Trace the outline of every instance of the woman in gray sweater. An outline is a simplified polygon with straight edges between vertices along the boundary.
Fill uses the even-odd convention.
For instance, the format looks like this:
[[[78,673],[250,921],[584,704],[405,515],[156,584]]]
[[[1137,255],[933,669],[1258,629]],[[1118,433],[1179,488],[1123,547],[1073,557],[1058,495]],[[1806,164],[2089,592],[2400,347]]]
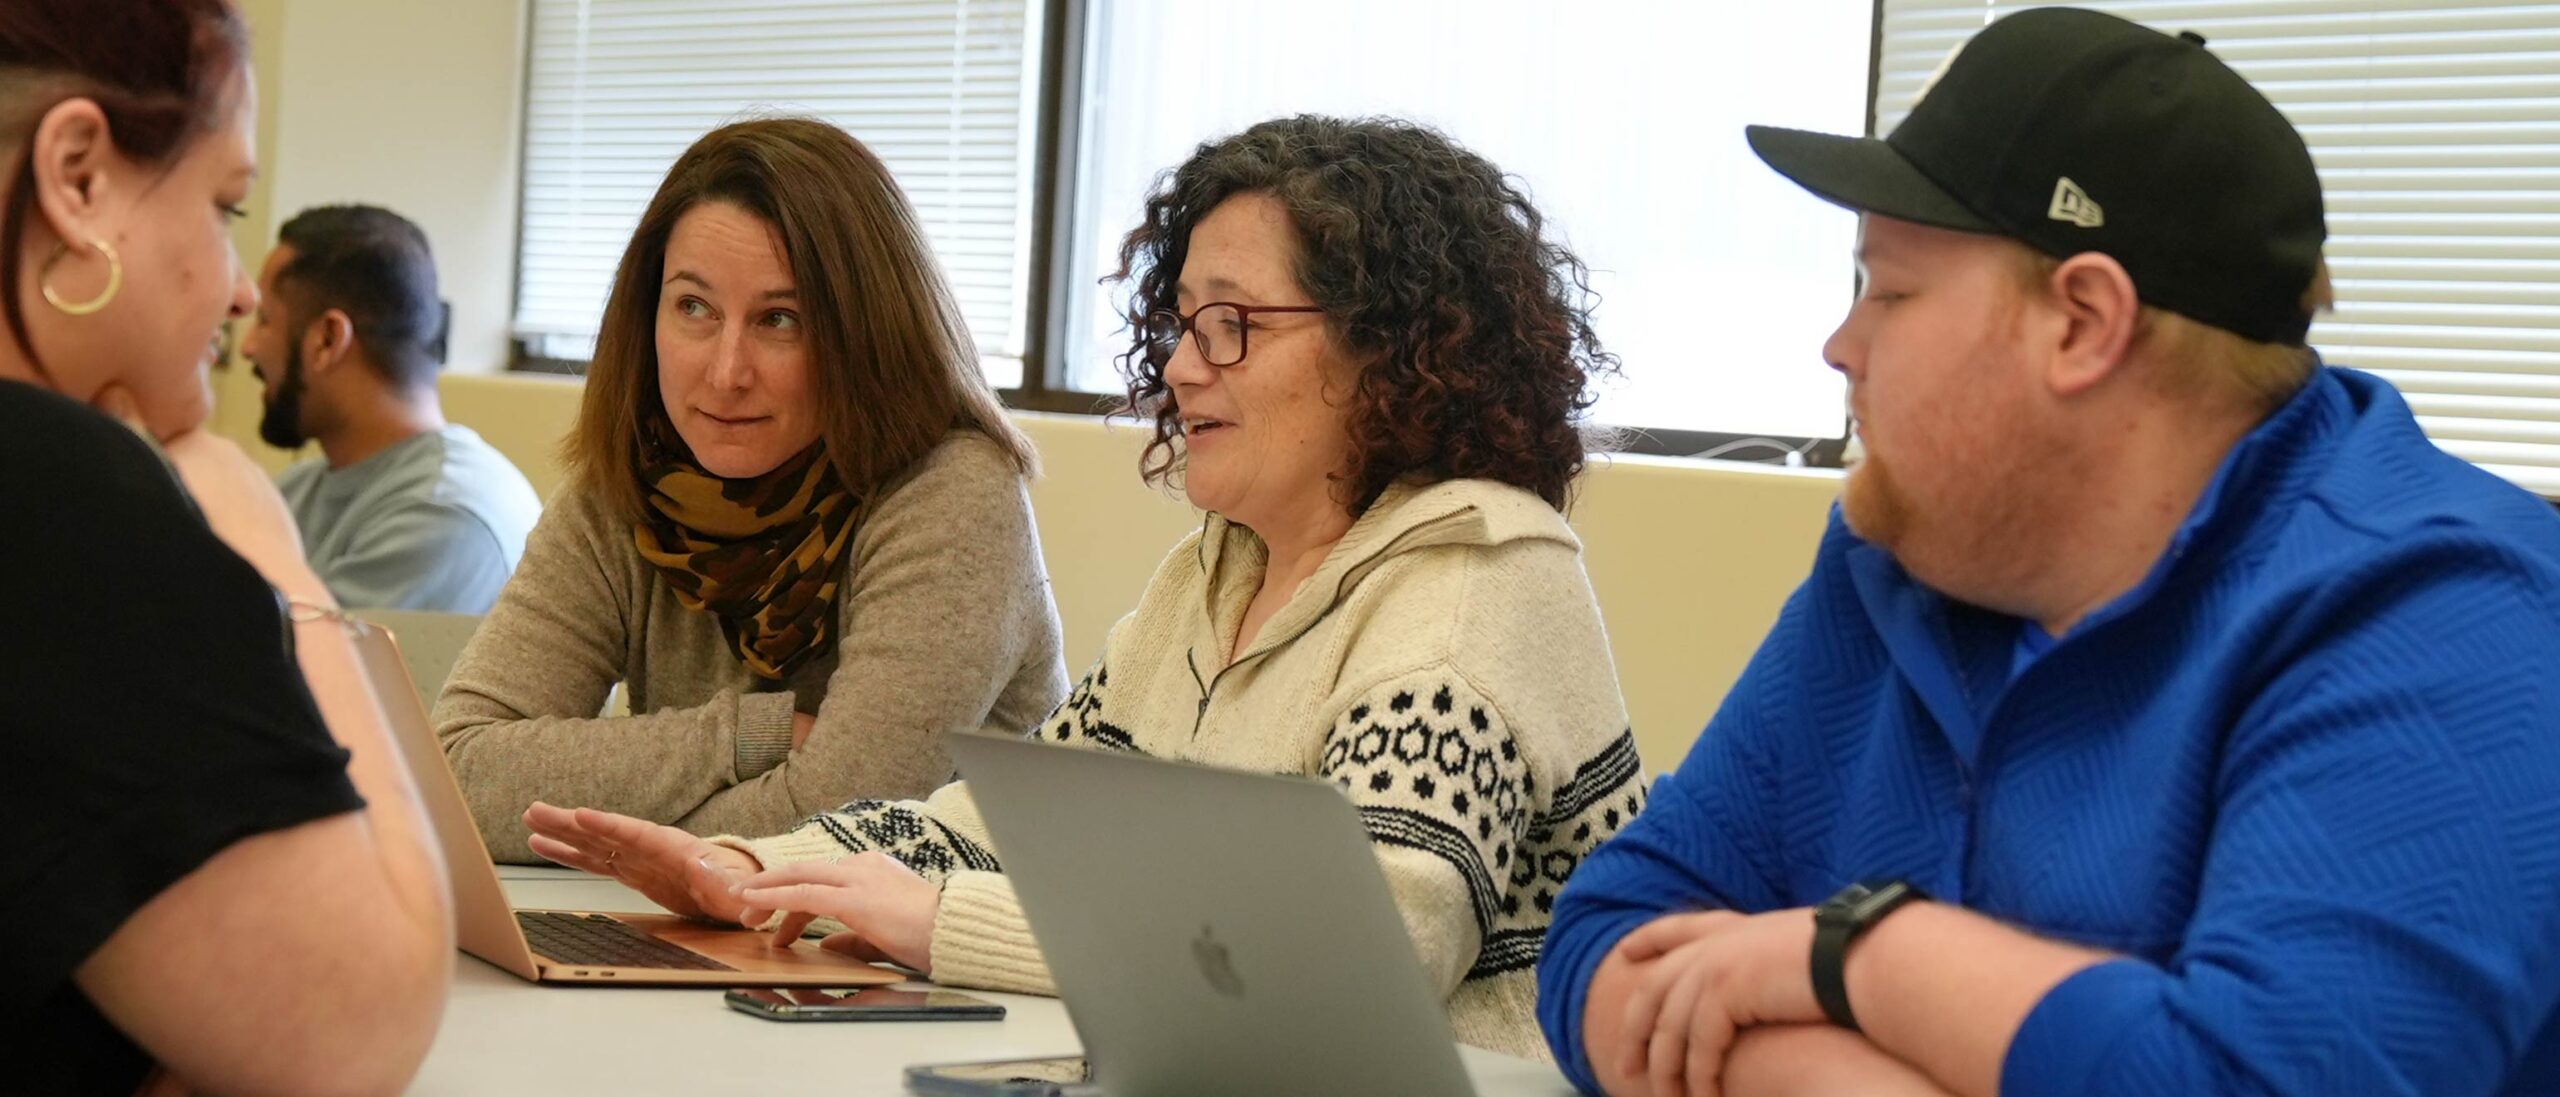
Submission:
[[[770,833],[853,799],[921,797],[954,774],[939,737],[950,730],[1023,731],[1066,695],[1058,625],[1024,485],[1036,459],[981,377],[961,315],[911,209],[879,159],[841,130],[813,119],[759,119],[713,130],[678,159],[640,220],[606,306],[578,425],[565,445],[574,477],[531,534],[520,567],[460,658],[434,711],[438,734],[495,857],[534,862],[520,815],[535,799],[584,804],[704,832]],[[598,718],[614,683],[626,684],[632,716]]]

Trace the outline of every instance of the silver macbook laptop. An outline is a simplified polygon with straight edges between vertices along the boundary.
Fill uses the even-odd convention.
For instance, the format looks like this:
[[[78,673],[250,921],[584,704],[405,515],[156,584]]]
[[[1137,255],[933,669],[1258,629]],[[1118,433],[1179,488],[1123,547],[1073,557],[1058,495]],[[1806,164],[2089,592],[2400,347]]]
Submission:
[[[364,667],[411,774],[444,855],[454,900],[460,949],[525,979],[546,983],[739,986],[863,986],[903,982],[903,975],[801,942],[786,951],[770,948],[766,934],[743,929],[716,927],[669,915],[606,914],[589,911],[511,911],[491,860],[430,725],[426,711],[391,632],[377,625],[350,621]]]
[[[1442,1003],[1429,984],[1355,810],[1335,787],[1307,779],[1249,774],[1003,737],[963,734],[948,737],[1082,1041],[1097,1087],[1112,1097],[1167,1097],[1215,1092],[1397,1097],[1462,1097],[1473,1093]]]

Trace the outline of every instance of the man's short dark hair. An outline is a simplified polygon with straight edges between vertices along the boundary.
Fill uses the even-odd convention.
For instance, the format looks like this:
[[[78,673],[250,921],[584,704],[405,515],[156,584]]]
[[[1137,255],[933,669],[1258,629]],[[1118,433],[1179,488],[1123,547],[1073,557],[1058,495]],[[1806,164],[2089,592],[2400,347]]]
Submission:
[[[428,240],[416,224],[390,210],[364,205],[332,205],[306,209],[288,220],[279,231],[279,243],[292,248],[295,256],[277,275],[276,286],[286,291],[286,312],[296,337],[324,310],[336,308],[350,317],[358,345],[391,382],[405,386],[429,385],[445,359],[449,308],[438,294],[437,277]]]

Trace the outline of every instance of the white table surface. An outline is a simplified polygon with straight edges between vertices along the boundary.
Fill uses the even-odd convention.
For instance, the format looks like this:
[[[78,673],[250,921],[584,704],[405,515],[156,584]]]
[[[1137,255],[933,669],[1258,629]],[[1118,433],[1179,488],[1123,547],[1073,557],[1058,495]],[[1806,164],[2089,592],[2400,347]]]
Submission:
[[[729,1010],[719,990],[537,986],[469,956],[458,955],[452,993],[437,1040],[411,1089],[412,1094],[457,1097],[517,1094],[827,1094],[831,1097],[890,1097],[904,1094],[903,1069],[910,1064],[1073,1054],[1080,1048],[1063,1006],[1054,999],[967,991],[1007,1006],[1007,1018],[996,1022],[771,1022]],[[654,911],[655,905],[614,882],[563,870],[501,866],[507,892],[516,906],[630,912]],[[1462,1047],[1464,1061],[1482,1097],[1565,1097],[1573,1092],[1553,1066]]]

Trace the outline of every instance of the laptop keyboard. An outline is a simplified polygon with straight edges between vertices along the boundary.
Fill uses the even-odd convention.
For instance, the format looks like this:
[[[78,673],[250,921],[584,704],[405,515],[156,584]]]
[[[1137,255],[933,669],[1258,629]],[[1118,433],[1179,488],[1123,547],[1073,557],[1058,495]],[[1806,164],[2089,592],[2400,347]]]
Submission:
[[[592,966],[671,970],[733,971],[737,969],[695,952],[654,937],[626,923],[600,915],[537,911],[516,911],[515,917],[533,951],[553,961]]]

